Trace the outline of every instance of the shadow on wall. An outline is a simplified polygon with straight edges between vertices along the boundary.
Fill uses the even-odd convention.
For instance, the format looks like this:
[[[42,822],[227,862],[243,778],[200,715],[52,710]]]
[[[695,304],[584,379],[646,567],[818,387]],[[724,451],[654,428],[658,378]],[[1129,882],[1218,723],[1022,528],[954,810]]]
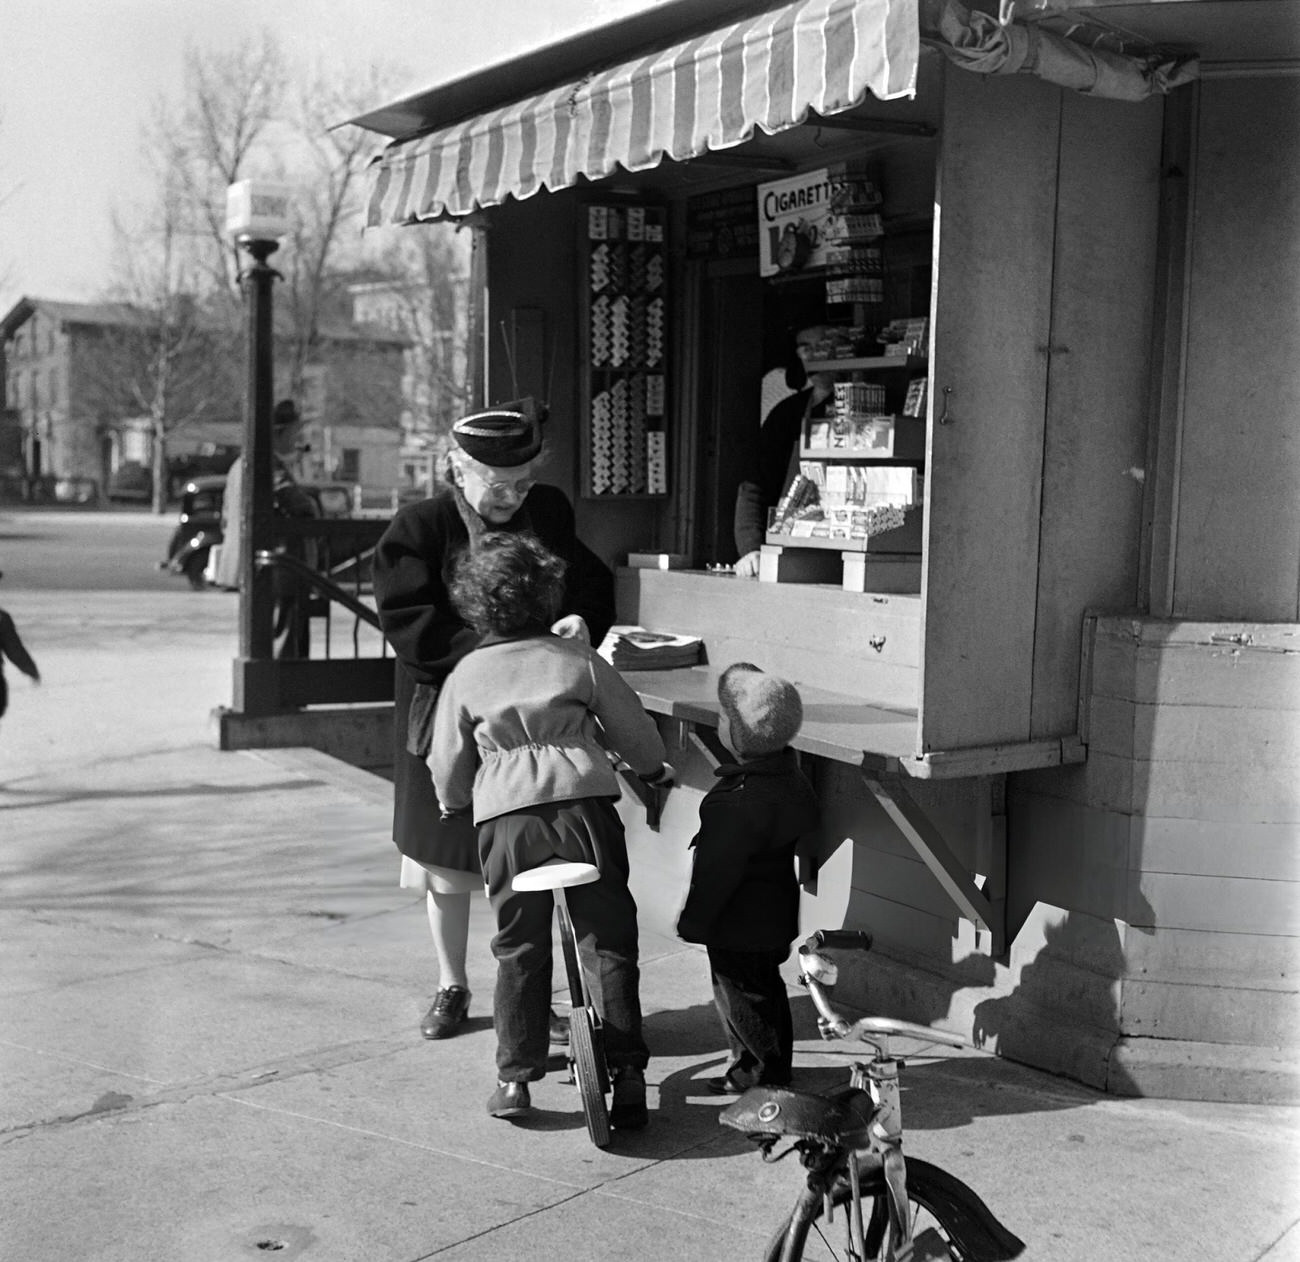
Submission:
[[[844,775],[821,776],[827,848],[815,896],[804,896],[803,932],[822,927],[862,928],[873,932],[876,948],[866,957],[841,963],[841,996],[868,1012],[951,1029],[987,1051],[1118,1094],[1140,1094],[1114,1054],[1122,1035],[1122,991],[1130,970],[1125,948],[1154,921],[1154,914],[1125,864],[1127,832],[1118,824],[1103,838],[1112,848],[1101,855],[1093,821],[1055,817],[1029,821],[1036,837],[1047,838],[1032,874],[1007,849],[1013,887],[1008,896],[1010,947],[1005,956],[993,957],[990,936],[959,916],[938,881],[889,818]],[[957,861],[977,871],[982,857],[996,853],[1002,823],[999,795],[989,783],[910,785],[907,790],[947,842]],[[1038,901],[1046,884],[1089,897],[1098,909],[1121,909],[1126,920]]]
[[[1009,992],[977,1000],[971,1012],[971,1036],[973,1045],[997,1052],[999,1056],[1063,1074],[1113,1094],[1141,1095],[1137,1086],[1112,1059],[1112,1051],[1121,1037],[1121,989],[1127,971],[1122,922],[1037,904],[1016,938],[1006,967],[999,966],[1003,987],[1012,982]]]

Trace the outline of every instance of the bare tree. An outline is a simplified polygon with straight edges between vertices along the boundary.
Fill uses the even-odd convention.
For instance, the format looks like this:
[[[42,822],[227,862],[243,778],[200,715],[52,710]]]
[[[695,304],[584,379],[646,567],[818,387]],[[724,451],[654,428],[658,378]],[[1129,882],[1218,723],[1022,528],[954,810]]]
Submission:
[[[297,179],[299,212],[286,265],[286,308],[291,322],[291,347],[288,377],[292,393],[300,393],[305,372],[319,360],[324,321],[351,319],[347,288],[363,255],[359,226],[365,170],[374,149],[374,140],[358,127],[338,127],[340,119],[359,113],[385,91],[385,81],[392,71],[373,65],[365,82],[340,84],[336,77],[318,69],[296,97],[294,119],[304,164]]]
[[[228,53],[186,51],[186,90],[179,103],[159,102],[143,138],[155,173],[156,202],[128,228],[117,222],[120,258],[114,296],[140,313],[152,340],[147,365],[124,353],[115,396],[151,418],[155,507],[165,502],[168,438],[193,420],[224,416],[242,398],[237,379],[244,358],[238,342],[238,277],[244,261],[225,235],[225,189],[242,178],[269,178],[292,183],[299,191],[292,235],[271,262],[283,276],[276,300],[277,388],[304,404],[313,394],[307,383],[329,381],[330,412],[397,427],[403,403],[394,379],[392,343],[340,328],[353,322],[347,288],[366,255],[360,232],[361,186],[375,141],[359,128],[337,126],[384,94],[390,71],[375,67],[363,84],[319,71],[292,91],[288,63],[273,35],[265,32]]]
[[[468,356],[469,235],[452,224],[435,223],[390,234],[378,261],[383,271],[395,279],[389,284],[386,322],[404,334],[411,342],[407,357],[407,429],[437,455],[447,446],[452,422],[466,411],[471,399]]]
[[[268,152],[283,114],[287,74],[285,58],[274,35],[264,28],[256,40],[245,40],[229,53],[205,52],[190,46],[185,53],[186,94],[179,107],[162,100],[155,107],[145,140],[169,179],[174,179],[198,256],[205,262],[210,289],[234,300],[238,297],[239,258],[225,231],[225,201],[228,185],[265,171],[271,165]]]
[[[117,278],[111,295],[120,303],[125,318],[105,331],[87,371],[87,381],[102,417],[148,418],[150,437],[153,512],[164,513],[168,498],[169,445],[178,432],[197,421],[230,420],[238,410],[237,342],[239,325],[230,306],[206,293],[190,245],[184,199],[174,178],[161,185],[158,203],[135,230],[114,215]]]

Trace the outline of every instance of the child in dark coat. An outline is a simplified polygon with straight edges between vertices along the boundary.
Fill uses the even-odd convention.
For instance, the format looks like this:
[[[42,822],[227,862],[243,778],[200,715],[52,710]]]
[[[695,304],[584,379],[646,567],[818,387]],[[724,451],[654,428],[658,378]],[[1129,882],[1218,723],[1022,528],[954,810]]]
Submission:
[[[40,684],[40,674],[35,662],[26,649],[19,635],[13,619],[4,609],[0,609],[0,717],[6,712],[8,693],[3,667],[6,658],[20,671],[31,678],[34,684]]]
[[[786,987],[779,970],[798,934],[799,890],[795,864],[798,842],[817,828],[820,814],[816,796],[788,745],[802,724],[802,703],[795,687],[746,662],[729,666],[719,680],[719,737],[737,759],[716,769],[718,782],[702,801],[689,891],[676,928],[681,938],[707,947],[714,996],[732,1057],[726,1074],[708,1083],[717,1094],[736,1094],[755,1084],[789,1085],[794,1035]]]

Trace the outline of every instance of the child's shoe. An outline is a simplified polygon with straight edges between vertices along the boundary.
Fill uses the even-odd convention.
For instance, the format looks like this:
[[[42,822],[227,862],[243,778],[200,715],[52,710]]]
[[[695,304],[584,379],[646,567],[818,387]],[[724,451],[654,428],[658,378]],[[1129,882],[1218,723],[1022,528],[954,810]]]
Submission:
[[[641,1129],[647,1126],[649,1119],[646,1101],[646,1084],[643,1069],[630,1066],[622,1066],[613,1071],[613,1095],[610,1113],[610,1124],[616,1129],[622,1130]]]
[[[530,1093],[527,1083],[519,1082],[499,1082],[495,1091],[488,1101],[487,1110],[490,1115],[497,1118],[510,1118],[520,1116],[530,1111],[531,1107]]]
[[[741,1095],[752,1086],[756,1084],[756,1075],[750,1072],[733,1068],[725,1076],[706,1079],[706,1086],[711,1093],[717,1095]]]

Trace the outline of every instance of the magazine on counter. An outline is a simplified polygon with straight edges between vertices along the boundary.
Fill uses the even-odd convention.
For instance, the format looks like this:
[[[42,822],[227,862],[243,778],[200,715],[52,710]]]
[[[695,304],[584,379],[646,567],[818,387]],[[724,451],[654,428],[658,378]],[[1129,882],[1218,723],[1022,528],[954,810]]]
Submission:
[[[700,660],[703,643],[700,637],[666,632],[653,631],[638,625],[614,625],[609,631],[598,649],[599,654],[621,671],[655,669],[669,669],[696,665]]]

